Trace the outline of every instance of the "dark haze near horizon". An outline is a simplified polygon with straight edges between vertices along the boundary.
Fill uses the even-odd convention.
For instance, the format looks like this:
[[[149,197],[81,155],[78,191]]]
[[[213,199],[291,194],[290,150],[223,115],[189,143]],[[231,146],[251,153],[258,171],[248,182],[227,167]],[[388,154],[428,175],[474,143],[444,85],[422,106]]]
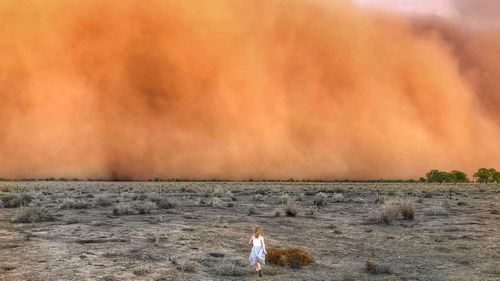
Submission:
[[[64,177],[137,178],[161,177],[246,179],[251,178],[310,178],[317,179],[348,178],[361,179],[418,177],[431,168],[472,171],[483,166],[500,168],[500,28],[470,29],[438,19],[414,18],[361,8],[346,1],[294,0],[287,1],[197,0],[105,1],[23,1],[3,0],[0,4],[0,175],[9,178],[60,176]],[[482,12],[475,6],[474,17]]]

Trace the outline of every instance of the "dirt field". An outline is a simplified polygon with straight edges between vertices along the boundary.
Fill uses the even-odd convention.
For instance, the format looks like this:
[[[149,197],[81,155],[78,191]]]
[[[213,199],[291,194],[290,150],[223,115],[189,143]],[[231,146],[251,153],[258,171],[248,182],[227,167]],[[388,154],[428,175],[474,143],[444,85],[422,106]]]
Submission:
[[[119,182],[0,182],[0,253],[0,280],[323,280],[500,280],[500,186],[471,184],[449,185],[365,183],[299,183],[295,182],[269,183],[225,183],[163,182],[155,183]],[[279,246],[296,246],[307,250],[314,261],[301,269],[267,264],[260,279],[247,260],[250,248],[247,244],[255,225],[262,225],[268,249]],[[379,214],[390,206],[401,206],[402,201],[415,207],[415,218],[406,220],[400,214],[386,225]],[[286,216],[283,209],[288,203],[298,211],[295,217]],[[368,273],[366,265],[368,260],[378,265]],[[34,223],[29,220],[49,220]],[[14,207],[18,204],[31,207]]]

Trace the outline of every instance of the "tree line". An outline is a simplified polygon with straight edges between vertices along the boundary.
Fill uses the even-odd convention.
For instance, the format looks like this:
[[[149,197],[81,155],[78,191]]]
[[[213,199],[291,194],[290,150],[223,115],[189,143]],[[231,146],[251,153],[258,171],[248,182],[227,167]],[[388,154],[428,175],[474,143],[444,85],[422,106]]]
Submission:
[[[455,170],[449,172],[437,170],[430,170],[425,177],[421,177],[420,180],[422,182],[437,183],[441,183],[445,182],[450,183],[461,183],[470,182],[470,180],[467,175],[467,174],[461,171]],[[473,174],[473,180],[480,183],[500,183],[500,172],[493,168],[481,168]]]

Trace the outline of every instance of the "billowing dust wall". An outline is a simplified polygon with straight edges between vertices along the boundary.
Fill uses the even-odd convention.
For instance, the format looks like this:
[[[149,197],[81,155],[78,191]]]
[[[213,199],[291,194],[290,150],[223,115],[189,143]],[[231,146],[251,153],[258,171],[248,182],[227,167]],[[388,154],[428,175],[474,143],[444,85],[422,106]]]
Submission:
[[[500,144],[499,44],[494,30],[464,31],[460,27],[422,20],[416,21],[360,8],[343,1],[300,0],[278,1],[217,0],[83,1],[2,0],[0,7],[0,176],[13,178],[53,176],[119,178],[177,177],[190,178],[402,178],[420,176],[429,168],[473,170],[481,166],[500,166],[499,148]]]

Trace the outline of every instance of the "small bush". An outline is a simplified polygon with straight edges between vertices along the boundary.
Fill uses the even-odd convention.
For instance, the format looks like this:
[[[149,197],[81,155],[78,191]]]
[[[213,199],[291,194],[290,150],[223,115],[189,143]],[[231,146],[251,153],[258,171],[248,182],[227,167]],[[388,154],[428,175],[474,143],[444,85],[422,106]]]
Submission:
[[[344,195],[341,193],[334,193],[332,197],[332,201],[335,203],[341,203],[345,201],[344,199]]]
[[[100,194],[96,196],[94,200],[95,205],[98,206],[105,207],[110,206],[114,203],[109,195],[101,194]],[[89,195],[91,195],[90,193]]]
[[[387,266],[382,265],[378,265],[378,264],[372,261],[367,261],[365,267],[365,271],[371,274],[390,274],[392,273],[391,269]]]
[[[426,198],[432,198],[433,196],[432,192],[425,190],[427,191],[423,191],[421,195],[421,197]]]
[[[141,214],[147,214],[151,212],[152,210],[157,208],[157,207],[156,203],[149,201],[141,201],[143,202],[138,202],[134,205],[134,209],[138,211]]]
[[[15,215],[12,220],[12,222],[19,223],[35,223],[49,221],[54,221],[55,219],[49,211],[49,210],[44,207],[24,207],[20,209],[19,209],[17,213]]]
[[[191,261],[187,261],[181,266],[182,271],[187,272],[193,273],[196,272],[196,262]]]
[[[255,205],[251,205],[248,210],[248,214],[249,216],[254,215],[255,215],[259,212],[258,211]]]
[[[327,204],[327,195],[325,193],[321,192],[320,192],[316,194],[314,201],[314,205],[319,206],[326,206]]]
[[[215,197],[221,198],[225,197],[226,193],[222,187],[218,186],[213,189],[212,196]]]
[[[403,200],[399,202],[399,208],[404,220],[413,220],[415,215],[415,207],[413,202],[409,200]]]
[[[298,209],[297,205],[292,202],[288,202],[290,203],[287,203],[285,207],[284,206],[285,215],[289,217],[295,217],[298,213]]]
[[[151,194],[153,195],[149,195],[148,200],[156,204],[156,206],[160,209],[170,209],[175,207],[174,204],[171,203],[166,196],[162,196],[158,194]]]
[[[246,273],[246,271],[233,261],[227,260],[223,260],[223,261],[215,265],[214,270],[216,275],[223,276],[244,276]]]
[[[366,201],[363,199],[359,197],[355,198],[353,202],[357,204],[366,204]]]
[[[1,198],[2,204],[4,208],[15,208],[23,206],[27,206],[32,200],[33,199],[31,195],[27,194],[17,195],[13,194],[10,194],[6,195]]]
[[[388,225],[392,224],[392,223],[397,217],[399,213],[399,206],[397,205],[392,202],[379,207],[379,213],[381,222],[382,222]]]
[[[88,202],[71,199],[64,199],[64,200],[60,208],[63,209],[85,209],[89,208],[90,204]]]
[[[291,197],[287,194],[283,194],[282,197],[281,195],[278,202],[281,204],[288,204],[289,202],[293,202],[292,201]]]
[[[135,267],[134,266],[133,272],[135,275],[139,275],[140,276],[148,274],[151,270],[150,269],[147,265],[139,265]]]
[[[216,197],[212,198],[211,206],[215,208],[223,208],[224,206],[224,202],[219,197]]]
[[[268,250],[267,259],[269,263],[282,266],[290,266],[294,268],[299,268],[306,265],[310,264],[311,260],[310,256],[308,252],[302,249],[298,248],[286,247],[281,248],[273,248]]]
[[[261,202],[264,201],[264,196],[261,194],[257,194],[253,196],[253,200],[257,202]]]
[[[115,216],[127,215],[132,213],[132,207],[130,204],[121,202],[123,203],[120,203],[116,206],[114,208],[112,212]]]

